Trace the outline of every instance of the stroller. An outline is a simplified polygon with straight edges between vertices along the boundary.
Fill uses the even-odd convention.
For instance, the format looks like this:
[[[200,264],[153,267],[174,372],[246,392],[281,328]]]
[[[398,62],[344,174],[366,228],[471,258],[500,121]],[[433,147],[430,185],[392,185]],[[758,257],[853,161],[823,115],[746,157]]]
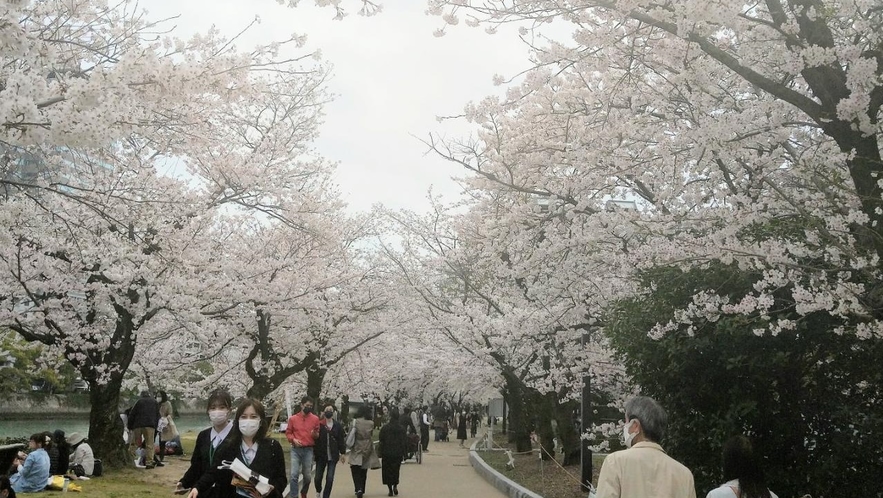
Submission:
[[[449,442],[449,426],[447,420],[438,420],[434,422],[435,440],[436,442],[440,441]]]
[[[407,443],[405,459],[408,460],[414,458],[418,464],[422,464],[422,446],[420,442],[420,438],[419,434],[409,433],[407,436]]]

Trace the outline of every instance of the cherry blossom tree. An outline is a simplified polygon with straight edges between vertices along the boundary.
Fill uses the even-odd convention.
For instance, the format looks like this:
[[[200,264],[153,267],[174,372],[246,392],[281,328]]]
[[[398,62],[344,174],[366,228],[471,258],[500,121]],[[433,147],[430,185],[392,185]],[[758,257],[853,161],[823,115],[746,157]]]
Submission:
[[[212,254],[220,216],[254,213],[293,229],[303,226],[325,197],[330,166],[309,148],[321,119],[325,70],[304,54],[289,58],[280,54],[300,49],[304,39],[297,37],[244,51],[236,47],[238,35],[228,39],[215,30],[183,40],[172,37],[161,21],[150,21],[134,2],[52,1],[0,2],[0,33],[5,47],[0,75],[0,161],[3,192],[0,215],[4,220],[0,322],[29,340],[45,343],[66,357],[91,385],[90,437],[110,464],[121,463],[119,389],[142,337],[152,341],[185,323],[212,324],[200,314],[199,290],[221,288]]]
[[[839,330],[865,337],[879,336],[879,283],[881,195],[880,184],[879,111],[882,100],[879,28],[882,13],[869,4],[828,2],[685,2],[662,5],[650,2],[433,2],[431,9],[453,24],[464,13],[468,24],[497,24],[511,21],[564,22],[574,26],[573,41],[537,43],[534,57],[537,67],[502,102],[490,99],[467,108],[467,116],[483,127],[476,143],[463,143],[449,156],[480,175],[493,187],[549,195],[560,201],[564,216],[594,215],[610,197],[641,199],[641,213],[629,220],[645,242],[634,257],[645,265],[667,262],[688,264],[713,259],[769,268],[769,276],[738,305],[713,297],[703,301],[710,313],[764,313],[767,294],[784,283],[792,284],[794,303],[807,313],[821,308],[853,319]],[[790,326],[787,322],[770,324],[773,333]],[[819,263],[806,265],[807,257]]]
[[[535,416],[545,417],[538,430],[542,431],[555,417],[563,434],[573,427],[571,415],[557,408],[557,403],[576,399],[582,382],[581,372],[591,369],[602,386],[611,370],[599,368],[603,360],[609,362],[609,354],[600,336],[594,333],[584,297],[558,286],[563,282],[560,275],[548,270],[558,262],[549,258],[536,269],[521,266],[543,249],[543,233],[547,228],[536,222],[531,227],[509,225],[510,214],[541,216],[531,211],[536,205],[517,198],[500,197],[478,200],[468,213],[458,216],[436,205],[436,211],[424,216],[406,213],[389,213],[394,229],[404,239],[400,249],[388,244],[386,252],[399,268],[405,283],[423,300],[414,308],[423,310],[423,318],[439,339],[454,344],[470,362],[495,371],[509,404],[515,441],[522,449],[529,446],[529,432]],[[580,345],[583,333],[588,335],[589,343],[584,351]],[[575,434],[569,434],[566,442],[569,447],[577,443]]]

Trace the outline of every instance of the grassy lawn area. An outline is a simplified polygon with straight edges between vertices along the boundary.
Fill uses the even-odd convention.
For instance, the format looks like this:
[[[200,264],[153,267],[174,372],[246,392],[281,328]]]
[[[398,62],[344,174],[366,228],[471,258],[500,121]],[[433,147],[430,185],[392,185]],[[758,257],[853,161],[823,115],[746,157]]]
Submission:
[[[181,433],[181,439],[185,454],[181,456],[166,455],[165,460],[165,466],[149,470],[132,467],[118,470],[106,469],[103,476],[84,481],[72,481],[82,488],[82,492],[64,495],[73,498],[79,496],[94,498],[161,497],[167,498],[176,496],[172,494],[175,484],[189,467],[192,450],[195,445],[196,432]],[[20,493],[16,496],[40,496],[45,497],[55,495],[61,496],[61,491],[45,491],[38,493]],[[271,435],[282,444],[284,449],[288,450],[289,446],[284,434],[275,433]],[[286,468],[290,468],[290,453],[285,450]]]
[[[478,455],[497,471],[530,490],[546,498],[567,498],[584,497],[585,493],[581,492],[579,482],[581,470],[577,464],[563,468],[555,462],[549,461],[541,462],[536,452],[528,455],[515,455],[515,468],[511,470],[505,469],[509,457],[502,451],[481,451]],[[598,473],[604,458],[603,456],[593,456],[593,484],[597,484]]]

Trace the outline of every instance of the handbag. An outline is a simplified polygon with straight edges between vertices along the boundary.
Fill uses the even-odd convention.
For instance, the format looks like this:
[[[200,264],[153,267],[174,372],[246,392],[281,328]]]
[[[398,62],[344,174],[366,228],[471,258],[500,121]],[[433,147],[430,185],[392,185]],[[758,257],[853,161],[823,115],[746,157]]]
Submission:
[[[379,469],[381,468],[381,464],[380,460],[377,455],[376,452],[372,451],[369,458],[368,462],[369,466],[369,469],[374,470]]]
[[[346,439],[345,443],[346,447],[352,449],[355,444],[356,433],[356,429],[354,426],[350,431]]]

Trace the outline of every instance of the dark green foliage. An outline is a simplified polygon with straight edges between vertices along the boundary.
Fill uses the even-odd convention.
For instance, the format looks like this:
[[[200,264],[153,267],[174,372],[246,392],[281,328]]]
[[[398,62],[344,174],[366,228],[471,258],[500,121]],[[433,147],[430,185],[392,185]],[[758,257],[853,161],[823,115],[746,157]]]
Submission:
[[[883,403],[883,340],[861,340],[832,332],[841,322],[824,312],[801,317],[794,313],[782,294],[771,319],[788,318],[798,321],[797,329],[759,337],[752,331],[767,324],[762,316],[723,316],[715,322],[699,322],[692,338],[684,325],[657,341],[646,334],[657,323],[668,323],[676,309],[684,309],[697,291],[708,290],[740,300],[759,276],[727,266],[714,267],[686,272],[670,268],[656,269],[645,274],[645,287],[655,289],[643,298],[622,302],[609,318],[607,331],[627,370],[646,395],[656,398],[669,413],[669,429],[662,446],[694,472],[699,496],[721,483],[721,446],[730,435],[742,433],[754,438],[757,450],[765,457],[768,485],[781,497],[812,496],[883,496],[877,479],[883,466]]]

